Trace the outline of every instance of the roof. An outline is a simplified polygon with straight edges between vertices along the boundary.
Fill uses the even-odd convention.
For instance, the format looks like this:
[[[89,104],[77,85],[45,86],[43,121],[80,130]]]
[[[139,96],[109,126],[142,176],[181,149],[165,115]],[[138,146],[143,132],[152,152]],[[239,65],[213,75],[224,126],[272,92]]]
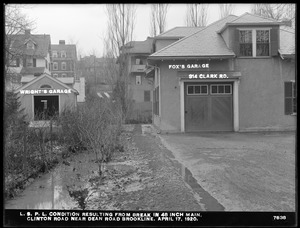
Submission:
[[[31,81],[28,81],[28,83],[18,88],[15,92],[19,92],[19,91],[24,89],[40,80],[45,77],[49,78],[49,79],[54,81],[55,82],[68,89],[72,89],[70,90],[74,92],[74,93],[78,95],[79,94],[78,91],[73,88],[70,87],[59,80],[45,73],[45,74],[40,75],[42,76],[34,77],[27,77],[28,78],[26,79]],[[26,77],[26,76],[24,78],[23,76],[21,80]],[[29,79],[31,78],[31,80]]]
[[[54,51],[65,51],[71,55],[73,59],[74,58],[78,58],[76,56],[76,45],[72,44],[52,44],[51,46],[51,50]]]
[[[23,34],[20,34],[16,35],[11,35],[12,43],[11,49],[20,50],[26,55],[36,56],[41,57],[46,57],[49,52],[51,42],[50,35],[43,34],[43,35],[30,34],[28,35]],[[34,49],[27,49],[26,46],[26,42],[28,41],[31,40],[36,44],[36,48]]]
[[[57,79],[65,84],[73,84],[74,82],[74,77],[57,77]]]
[[[295,30],[289,27],[285,26],[284,26],[280,28],[280,47],[279,52],[282,57],[286,57],[295,55]]]
[[[153,38],[157,39],[168,38],[174,37],[175,38],[180,38],[188,36],[193,34],[203,29],[205,27],[175,27]]]
[[[148,54],[152,53],[153,47],[153,41],[154,39],[150,37],[149,37],[144,41],[132,41],[130,42],[125,45],[126,49],[125,50],[126,53],[139,54]]]
[[[235,20],[228,22],[221,28],[220,33],[224,31],[228,26],[233,25],[257,25],[255,24],[263,25],[268,24],[268,25],[272,24],[277,25],[283,24],[282,23],[276,20],[270,18],[266,18],[261,16],[248,13],[244,13],[244,14],[236,18]]]
[[[24,75],[28,75],[41,74],[45,73],[46,68],[44,67],[23,67],[20,72],[20,74]]]
[[[175,42],[160,50],[149,56],[149,59],[153,59],[157,58],[159,59],[163,57],[181,58],[184,57],[204,57],[229,56],[227,57],[235,56],[234,52],[227,47],[221,35],[216,32],[228,22],[235,20],[238,16],[229,15],[227,17],[215,22],[210,25],[191,35],[181,39]]]

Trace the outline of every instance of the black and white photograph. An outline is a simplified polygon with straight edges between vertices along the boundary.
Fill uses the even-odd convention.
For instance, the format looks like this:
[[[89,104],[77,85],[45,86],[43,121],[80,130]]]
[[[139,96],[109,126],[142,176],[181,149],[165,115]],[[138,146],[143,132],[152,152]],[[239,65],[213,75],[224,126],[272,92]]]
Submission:
[[[295,36],[296,28],[296,3],[261,4],[251,3],[143,3],[27,4],[7,3],[2,6],[4,11],[3,58],[4,62],[3,99],[3,227],[26,226],[132,226],[273,226],[297,226],[298,191],[296,153],[297,143],[297,73]]]

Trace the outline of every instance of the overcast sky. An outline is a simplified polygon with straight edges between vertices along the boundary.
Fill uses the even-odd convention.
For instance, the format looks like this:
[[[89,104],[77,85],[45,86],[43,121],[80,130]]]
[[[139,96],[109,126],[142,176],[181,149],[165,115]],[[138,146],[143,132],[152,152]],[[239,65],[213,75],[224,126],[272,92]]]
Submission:
[[[23,11],[30,19],[35,20],[35,28],[32,33],[35,34],[50,34],[52,44],[58,44],[59,40],[65,40],[68,45],[71,42],[77,45],[77,52],[83,56],[95,53],[99,58],[103,53],[103,39],[106,33],[107,17],[105,9],[105,4],[31,4],[26,6]],[[134,34],[134,40],[144,41],[150,34],[150,14],[151,4],[136,4],[136,18]],[[186,8],[188,4],[169,4],[169,7],[167,15],[167,30],[179,26],[185,26]],[[208,24],[209,24],[219,19],[219,8],[218,4],[210,4],[208,10]],[[251,11],[251,4],[234,4],[235,6],[233,14],[238,16]]]

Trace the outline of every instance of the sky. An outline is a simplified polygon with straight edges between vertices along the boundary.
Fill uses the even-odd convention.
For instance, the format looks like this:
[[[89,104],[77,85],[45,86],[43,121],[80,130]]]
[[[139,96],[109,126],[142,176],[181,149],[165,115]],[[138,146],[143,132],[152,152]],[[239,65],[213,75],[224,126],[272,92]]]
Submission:
[[[65,40],[66,44],[76,44],[78,55],[85,56],[93,54],[100,58],[103,54],[103,38],[105,37],[107,26],[107,16],[105,8],[106,4],[26,4],[26,5],[22,12],[31,20],[35,20],[35,25],[32,34],[50,34],[51,38],[51,44],[58,44],[59,40]],[[136,17],[133,40],[142,41],[146,39],[150,34],[150,20],[151,4],[136,4]],[[166,30],[168,30],[178,26],[185,26],[186,10],[187,4],[169,4],[166,21]],[[208,11],[208,24],[215,22],[219,19],[219,8],[218,4],[209,4]],[[251,4],[235,4],[233,14],[239,16],[247,12],[251,12]]]

